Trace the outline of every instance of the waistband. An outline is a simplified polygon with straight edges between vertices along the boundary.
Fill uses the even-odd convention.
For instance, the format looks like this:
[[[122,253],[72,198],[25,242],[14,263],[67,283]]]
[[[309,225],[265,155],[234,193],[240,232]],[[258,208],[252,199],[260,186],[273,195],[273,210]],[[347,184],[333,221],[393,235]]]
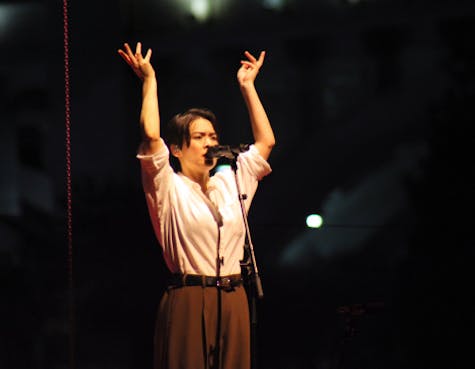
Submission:
[[[212,276],[189,274],[173,274],[169,280],[169,287],[173,288],[189,286],[216,287],[227,291],[231,290],[235,287],[241,285],[243,282],[241,274],[237,274],[217,277],[216,276]]]

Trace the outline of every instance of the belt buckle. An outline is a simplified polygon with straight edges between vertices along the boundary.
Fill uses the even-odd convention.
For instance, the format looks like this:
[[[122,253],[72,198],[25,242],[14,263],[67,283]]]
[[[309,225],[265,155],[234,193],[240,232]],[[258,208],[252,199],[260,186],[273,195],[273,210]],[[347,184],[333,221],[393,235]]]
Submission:
[[[227,291],[228,291],[232,290],[233,286],[232,288],[231,279],[228,277],[220,277],[219,279],[218,277],[217,284],[216,282],[218,288],[221,288]]]

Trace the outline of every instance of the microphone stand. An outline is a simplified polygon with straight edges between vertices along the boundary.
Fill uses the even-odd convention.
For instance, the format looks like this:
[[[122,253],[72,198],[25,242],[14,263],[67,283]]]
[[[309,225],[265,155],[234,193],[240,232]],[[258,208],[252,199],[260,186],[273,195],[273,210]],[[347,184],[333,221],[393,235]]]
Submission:
[[[230,151],[231,155],[225,155],[231,162],[231,167],[234,173],[235,180],[239,199],[246,233],[246,241],[244,247],[244,256],[241,262],[241,268],[246,288],[248,291],[250,309],[251,323],[251,366],[253,369],[257,369],[256,352],[257,347],[256,340],[257,314],[257,310],[256,297],[262,299],[264,295],[254,252],[254,249],[251,237],[244,200],[247,198],[247,194],[242,194],[241,192],[237,175],[237,158],[239,154],[238,152]]]

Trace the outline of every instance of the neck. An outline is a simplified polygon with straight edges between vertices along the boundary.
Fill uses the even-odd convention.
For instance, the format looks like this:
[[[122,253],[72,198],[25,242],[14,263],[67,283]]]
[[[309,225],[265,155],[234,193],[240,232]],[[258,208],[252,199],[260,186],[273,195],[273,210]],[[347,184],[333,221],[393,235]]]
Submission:
[[[183,175],[184,175],[193,181],[199,184],[202,190],[202,191],[206,193],[207,189],[207,185],[209,180],[209,172],[195,172],[189,169],[184,169],[186,170],[182,170]]]

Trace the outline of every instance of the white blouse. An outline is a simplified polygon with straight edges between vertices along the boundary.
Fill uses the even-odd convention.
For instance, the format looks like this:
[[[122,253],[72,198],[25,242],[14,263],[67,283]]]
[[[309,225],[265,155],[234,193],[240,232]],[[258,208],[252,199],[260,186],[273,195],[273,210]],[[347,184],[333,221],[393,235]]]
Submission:
[[[164,258],[167,266],[172,273],[195,274],[217,276],[217,258],[221,258],[220,275],[240,274],[241,270],[240,263],[244,255],[245,229],[233,170],[218,172],[209,179],[207,195],[203,193],[199,185],[180,173],[175,173],[169,162],[169,150],[164,143],[161,150],[151,155],[144,155],[139,148],[137,158],[141,161],[143,187],[152,224],[158,241],[162,248]],[[241,153],[237,160],[237,177],[241,193],[247,196],[244,202],[247,213],[257,188],[258,181],[271,172],[271,167],[260,155],[256,147],[252,144],[248,151]]]

